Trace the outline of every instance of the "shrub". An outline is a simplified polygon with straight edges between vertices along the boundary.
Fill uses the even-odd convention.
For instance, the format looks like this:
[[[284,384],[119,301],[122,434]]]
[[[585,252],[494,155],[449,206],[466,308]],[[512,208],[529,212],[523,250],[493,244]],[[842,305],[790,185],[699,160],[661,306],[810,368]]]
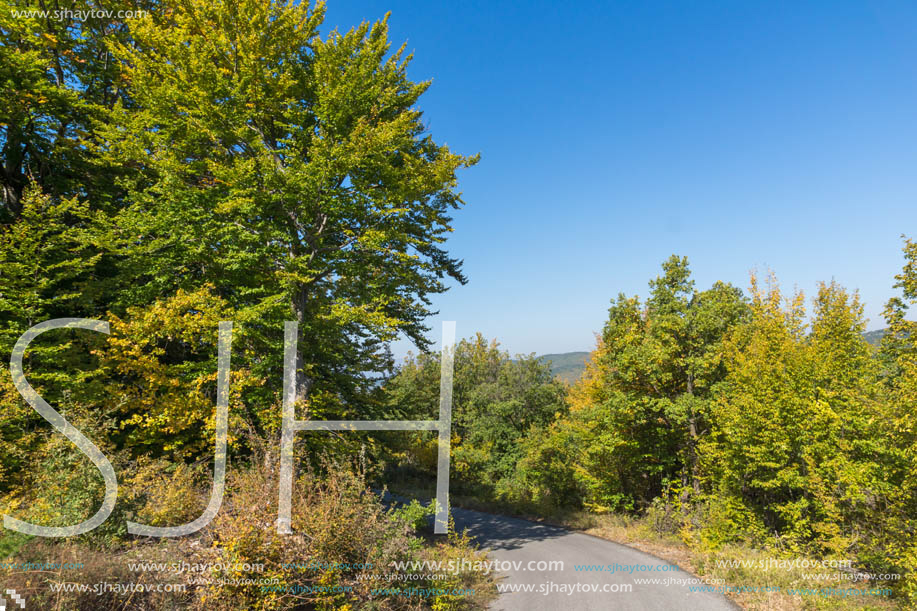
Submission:
[[[202,609],[308,609],[374,608],[379,609],[415,609],[432,605],[438,609],[472,608],[476,603],[472,597],[436,597],[428,600],[392,595],[379,595],[374,589],[406,585],[417,588],[487,587],[477,574],[459,574],[440,581],[413,578],[402,584],[367,580],[367,574],[395,573],[392,563],[451,558],[481,559],[467,538],[455,537],[428,548],[416,532],[433,510],[415,503],[399,510],[385,509],[377,495],[367,487],[364,471],[354,467],[326,461],[323,475],[308,469],[294,483],[292,506],[292,535],[277,534],[277,462],[269,455],[255,463],[261,466],[235,472],[228,482],[229,493],[223,509],[207,531],[211,544],[201,553],[209,562],[230,566],[263,564],[263,570],[246,576],[234,571],[222,571],[213,585],[197,590],[196,604]],[[261,583],[233,583],[238,577],[258,579]]]

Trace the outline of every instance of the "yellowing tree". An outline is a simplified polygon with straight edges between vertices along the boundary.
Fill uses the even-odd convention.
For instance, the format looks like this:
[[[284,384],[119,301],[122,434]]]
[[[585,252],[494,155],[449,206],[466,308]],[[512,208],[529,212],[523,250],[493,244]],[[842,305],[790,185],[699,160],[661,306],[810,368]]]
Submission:
[[[880,466],[884,455],[878,429],[879,405],[874,392],[875,373],[869,347],[861,336],[865,325],[859,300],[834,283],[820,286],[814,302],[814,319],[809,329],[802,292],[785,300],[772,277],[766,289],[752,276],[752,319],[729,335],[724,354],[728,374],[717,399],[713,416],[714,434],[701,450],[710,487],[724,500],[716,507],[725,513],[707,531],[714,542],[776,532],[788,547],[856,555],[876,532],[866,518],[881,507],[888,492]]]
[[[887,538],[885,550],[886,557],[902,571],[907,573],[903,589],[913,600],[917,600],[917,322],[905,318],[917,304],[917,242],[907,238],[904,246],[905,264],[901,273],[896,276],[895,288],[900,289],[901,295],[888,301],[884,313],[888,328],[881,347],[881,355],[889,401],[884,416],[885,426],[892,448],[892,455],[885,474],[892,486],[890,506],[885,516]]]

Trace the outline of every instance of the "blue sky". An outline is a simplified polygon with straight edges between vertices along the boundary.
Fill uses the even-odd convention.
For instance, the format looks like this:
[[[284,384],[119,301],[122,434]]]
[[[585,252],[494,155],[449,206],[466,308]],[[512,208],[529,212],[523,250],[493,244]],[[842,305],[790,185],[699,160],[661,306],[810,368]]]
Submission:
[[[834,279],[862,295],[871,329],[882,327],[880,313],[902,264],[900,234],[917,237],[917,2],[651,2],[647,3],[353,2],[329,0],[326,25],[343,28],[390,13],[390,37],[416,54],[409,76],[435,82],[419,103],[432,136],[460,153],[482,153],[481,163],[460,176],[467,206],[456,213],[450,252],[463,259],[470,282],[434,299],[441,319],[456,320],[460,338],[479,331],[513,353],[589,350],[606,317],[609,300],[620,292],[644,296],[662,261],[673,253],[688,256],[699,289],[719,279],[747,288],[749,269],[773,269],[785,290],[797,287],[811,296],[818,281]],[[411,347],[401,341],[393,348],[400,357]]]

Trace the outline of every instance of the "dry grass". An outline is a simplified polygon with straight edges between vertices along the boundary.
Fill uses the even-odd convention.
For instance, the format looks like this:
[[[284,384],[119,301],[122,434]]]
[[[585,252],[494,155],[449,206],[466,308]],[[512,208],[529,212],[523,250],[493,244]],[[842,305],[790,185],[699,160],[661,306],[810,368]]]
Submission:
[[[125,538],[100,550],[91,540],[81,539],[62,543],[39,539],[7,541],[5,561],[23,563],[83,563],[80,569],[49,571],[0,569],[0,583],[25,595],[29,607],[59,611],[100,611],[189,609],[195,611],[310,609],[372,609],[380,611],[483,609],[496,594],[493,580],[477,572],[464,572],[441,581],[417,579],[399,585],[416,588],[472,588],[475,595],[416,597],[379,594],[372,589],[393,585],[359,579],[361,572],[394,573],[392,561],[469,559],[478,560],[484,557],[466,538],[454,535],[447,540],[419,537],[409,517],[384,507],[365,483],[364,474],[351,466],[328,465],[322,475],[304,472],[294,485],[292,535],[277,535],[277,458],[265,456],[252,467],[230,472],[222,509],[210,525],[193,536],[171,539]],[[126,594],[115,591],[96,592],[95,585],[102,584],[182,584],[184,592],[150,592]],[[223,566],[196,573],[165,568],[161,570],[131,570],[129,562]],[[53,584],[88,585],[87,591],[55,592]],[[199,501],[201,490],[186,490],[187,498]],[[372,565],[371,572],[349,567],[359,563]],[[166,496],[173,500],[184,492],[171,489]],[[313,563],[336,568],[306,568]],[[269,580],[270,588],[252,579]]]
[[[743,592],[727,592],[728,596],[741,607],[753,611],[804,611],[828,609],[850,610],[883,610],[905,608],[896,601],[883,596],[828,597],[788,594],[786,590],[827,587],[864,588],[863,584],[854,585],[811,581],[803,578],[803,573],[827,572],[807,569],[771,569],[766,571],[756,568],[729,567],[717,566],[717,562],[740,561],[767,562],[773,554],[743,546],[727,546],[715,551],[699,551],[690,547],[674,534],[659,533],[648,518],[638,518],[609,514],[603,515],[575,512],[562,516],[555,516],[550,522],[636,548],[664,559],[701,578],[714,583],[721,579],[731,588],[749,587],[773,591]],[[878,584],[869,584],[869,587],[885,587]]]

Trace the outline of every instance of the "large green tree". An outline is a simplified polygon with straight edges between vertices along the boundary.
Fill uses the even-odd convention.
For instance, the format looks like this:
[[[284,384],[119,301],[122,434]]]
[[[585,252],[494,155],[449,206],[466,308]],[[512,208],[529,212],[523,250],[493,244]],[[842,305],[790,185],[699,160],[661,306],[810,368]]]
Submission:
[[[155,2],[117,2],[106,4],[107,18],[92,1],[63,7],[39,2],[7,2],[0,7],[0,175],[3,191],[0,221],[0,353],[8,363],[11,345],[30,325],[60,316],[110,320],[112,335],[60,331],[41,336],[25,356],[28,378],[54,406],[70,405],[117,422],[94,434],[119,449],[192,461],[211,451],[217,319],[234,319],[232,444],[250,424],[257,436],[278,427],[284,320],[300,321],[297,389],[312,418],[383,417],[377,378],[392,366],[385,342],[404,333],[424,349],[431,296],[446,289],[450,280],[465,282],[460,263],[444,249],[453,211],[461,205],[456,173],[478,159],[455,154],[428,135],[417,103],[430,82],[412,82],[407,75],[409,55],[389,45],[385,21],[343,32],[320,32],[323,6],[250,0],[243,2]],[[6,485],[14,486],[45,442],[50,427],[22,402],[6,374],[0,376],[0,434],[7,444],[0,468]],[[329,436],[302,436],[326,448]]]
[[[296,398],[308,403],[314,416],[326,404],[340,416],[345,405],[373,389],[367,373],[383,371],[391,365],[382,344],[403,333],[425,349],[425,319],[431,314],[429,297],[446,289],[445,278],[465,282],[460,263],[442,248],[451,227],[450,213],[461,204],[455,173],[478,159],[455,154],[429,137],[416,104],[430,82],[413,83],[405,74],[411,57],[389,46],[386,21],[321,36],[319,32],[325,7],[263,0],[220,2],[196,0],[170,5],[131,24],[130,41],[111,43],[130,88],[131,105],[118,104],[102,134],[101,154],[110,161],[137,170],[124,184],[130,204],[111,222],[110,236],[119,246],[123,272],[133,287],[122,294],[119,306],[139,306],[180,289],[191,290],[207,283],[228,303],[239,326],[240,344],[248,346],[261,373],[278,373],[281,320],[299,321]]]
[[[609,316],[587,372],[570,393],[570,415],[528,443],[522,470],[535,499],[557,503],[580,503],[597,511],[638,508],[671,489],[680,489],[683,499],[701,491],[697,446],[710,431],[710,413],[715,387],[723,380],[722,345],[729,330],[742,323],[748,314],[748,306],[739,288],[719,282],[703,292],[695,289],[686,257],[672,256],[662,264],[663,273],[649,283],[650,295],[646,301],[620,294],[609,309]]]
[[[612,305],[603,333],[603,384],[606,392],[622,392],[630,411],[628,430],[642,449],[639,459],[649,466],[655,465],[649,494],[657,494],[664,480],[677,481],[698,491],[697,441],[709,431],[708,417],[711,392],[724,373],[721,361],[721,343],[727,331],[747,315],[747,306],[740,289],[721,282],[704,291],[696,291],[686,257],[673,256],[663,263],[663,274],[650,282],[650,296],[642,307],[638,299],[620,295]]]

